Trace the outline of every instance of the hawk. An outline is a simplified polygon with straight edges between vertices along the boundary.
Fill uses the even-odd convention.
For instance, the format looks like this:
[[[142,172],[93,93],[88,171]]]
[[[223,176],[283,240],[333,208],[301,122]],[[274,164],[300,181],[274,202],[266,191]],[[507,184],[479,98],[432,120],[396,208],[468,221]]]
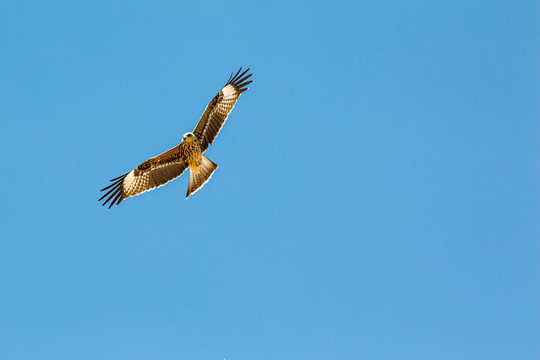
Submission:
[[[99,191],[107,191],[97,202],[104,200],[102,207],[110,202],[109,209],[114,205],[119,205],[123,200],[164,185],[178,177],[189,167],[189,182],[186,199],[201,188],[210,178],[218,166],[203,154],[214,141],[241,94],[246,91],[247,87],[253,80],[249,80],[253,73],[245,75],[250,69],[243,71],[241,67],[236,74],[232,74],[226,84],[215,97],[211,100],[193,131],[185,134],[180,144],[144,162],[134,169],[127,173],[111,180],[112,184]]]

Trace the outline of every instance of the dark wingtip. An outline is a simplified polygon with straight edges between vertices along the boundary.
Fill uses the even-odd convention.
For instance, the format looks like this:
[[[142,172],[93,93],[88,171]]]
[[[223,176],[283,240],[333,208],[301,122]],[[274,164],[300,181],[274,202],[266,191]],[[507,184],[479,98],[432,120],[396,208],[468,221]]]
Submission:
[[[109,209],[115,204],[122,195],[122,193],[120,190],[119,192],[116,196],[112,201],[109,206]]]
[[[247,85],[252,82],[253,82],[253,80],[245,81],[248,80],[253,74],[253,73],[246,75],[245,74],[250,71],[251,67],[242,72],[242,67],[240,67],[240,68],[235,75],[231,78],[229,80],[226,85],[231,84],[235,86],[240,92],[244,92],[249,89],[247,88],[243,88]]]
[[[121,178],[125,177],[128,173],[121,175],[116,178],[110,180],[110,182],[113,182]]]
[[[105,199],[105,201],[101,205],[102,207],[106,205],[110,202],[108,209],[110,209],[114,204],[118,205],[123,199],[122,194],[122,184],[124,179],[129,172],[116,178],[111,180],[115,182],[99,191],[102,191],[108,190],[104,195],[99,198],[98,203]]]

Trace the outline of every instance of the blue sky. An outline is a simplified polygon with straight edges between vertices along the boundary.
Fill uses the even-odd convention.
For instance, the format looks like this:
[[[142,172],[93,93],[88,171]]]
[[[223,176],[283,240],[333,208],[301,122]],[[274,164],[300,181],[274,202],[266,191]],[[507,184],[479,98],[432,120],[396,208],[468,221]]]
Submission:
[[[540,354],[539,167],[540,21],[537,1],[457,1],[450,3],[421,1],[321,2],[137,2],[5,1],[0,4],[0,130],[2,206],[0,210],[0,358],[11,359],[537,359]],[[208,184],[186,201],[187,174],[164,187],[125,201],[108,212],[97,203],[98,192],[108,181],[180,142],[182,134],[192,130],[210,100],[239,66],[252,67],[254,82],[241,98],[207,156],[220,166]]]

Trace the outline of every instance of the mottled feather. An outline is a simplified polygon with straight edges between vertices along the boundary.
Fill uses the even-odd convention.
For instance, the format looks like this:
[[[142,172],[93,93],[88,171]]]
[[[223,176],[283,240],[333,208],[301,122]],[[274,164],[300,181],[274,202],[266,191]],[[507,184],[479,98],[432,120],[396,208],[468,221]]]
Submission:
[[[242,68],[233,76],[231,76],[226,84],[220,91],[210,102],[207,106],[196,127],[193,132],[199,140],[201,148],[203,152],[211,145],[217,136],[231,111],[232,111],[240,95],[248,89],[246,86],[252,82],[252,80],[248,80],[253,74],[244,75],[250,70],[249,68],[241,73]]]
[[[113,184],[100,190],[104,191],[108,190],[98,201],[105,199],[103,206],[110,202],[109,208],[120,203],[125,199],[162,186],[180,176],[188,166],[186,161],[180,156],[179,149],[179,145],[169,150],[144,162],[130,172],[112,180]]]

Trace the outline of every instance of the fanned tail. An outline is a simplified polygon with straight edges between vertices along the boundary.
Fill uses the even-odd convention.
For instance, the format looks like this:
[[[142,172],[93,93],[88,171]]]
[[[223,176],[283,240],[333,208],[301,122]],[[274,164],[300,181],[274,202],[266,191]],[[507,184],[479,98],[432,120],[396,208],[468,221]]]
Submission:
[[[192,194],[200,189],[211,177],[214,171],[217,169],[218,165],[214,163],[202,154],[202,161],[201,166],[198,171],[194,171],[191,167],[189,170],[189,183],[188,190],[186,195],[186,199]]]

